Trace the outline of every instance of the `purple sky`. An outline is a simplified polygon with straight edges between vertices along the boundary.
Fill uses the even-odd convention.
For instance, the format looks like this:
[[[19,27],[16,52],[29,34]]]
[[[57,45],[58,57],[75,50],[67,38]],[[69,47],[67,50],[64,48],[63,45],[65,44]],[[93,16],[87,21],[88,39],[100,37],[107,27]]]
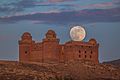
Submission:
[[[91,38],[95,38],[100,43],[99,58],[100,62],[105,61],[111,60],[118,59],[120,58],[120,47],[119,43],[120,39],[119,35],[120,33],[120,0],[0,0],[0,59],[11,60],[18,60],[18,41],[23,33],[27,31],[31,33],[33,37],[33,39],[37,41],[41,41],[44,37],[44,35],[48,29],[52,29],[56,31],[58,38],[60,38],[60,43],[63,43],[70,40],[69,36],[69,32],[70,28],[71,27],[75,25],[84,25],[87,32],[87,36],[84,41],[88,41]]]

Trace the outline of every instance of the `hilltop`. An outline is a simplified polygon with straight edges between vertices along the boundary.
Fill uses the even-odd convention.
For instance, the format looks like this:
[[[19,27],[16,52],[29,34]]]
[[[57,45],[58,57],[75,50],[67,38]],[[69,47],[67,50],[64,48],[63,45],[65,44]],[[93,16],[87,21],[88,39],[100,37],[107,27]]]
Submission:
[[[103,62],[105,64],[110,64],[120,67],[120,59],[111,61]]]
[[[26,63],[14,61],[0,61],[0,79],[3,80],[120,80],[120,68],[117,67],[113,65],[107,64],[95,64],[91,62],[87,61],[76,61],[65,63],[59,63],[55,64],[51,63],[42,63],[32,62],[30,63],[26,62]]]

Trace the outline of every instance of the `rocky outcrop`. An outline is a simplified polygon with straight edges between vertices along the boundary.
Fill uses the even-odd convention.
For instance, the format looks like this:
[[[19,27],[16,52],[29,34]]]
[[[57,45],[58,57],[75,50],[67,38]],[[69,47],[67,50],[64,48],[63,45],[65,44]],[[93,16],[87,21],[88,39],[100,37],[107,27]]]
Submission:
[[[110,64],[120,67],[120,59],[111,61],[103,62],[103,64]]]
[[[91,62],[87,61],[76,61],[65,63],[54,64],[42,63],[31,62],[31,63],[16,62],[12,61],[14,62],[8,61],[0,61],[0,79],[3,80],[120,80],[120,69],[115,67],[116,66],[105,64],[95,64]]]

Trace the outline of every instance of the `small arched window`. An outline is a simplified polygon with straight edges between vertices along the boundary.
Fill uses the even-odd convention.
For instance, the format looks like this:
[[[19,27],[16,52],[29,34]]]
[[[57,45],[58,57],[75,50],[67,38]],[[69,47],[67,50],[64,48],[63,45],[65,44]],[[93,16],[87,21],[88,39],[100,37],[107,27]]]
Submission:
[[[87,53],[86,50],[85,53]]]
[[[29,50],[29,47],[27,45],[25,48],[25,54],[28,54]]]
[[[87,58],[86,54],[85,57],[86,58]]]
[[[81,58],[81,55],[79,55],[79,58]]]
[[[91,55],[93,53],[91,50]]]
[[[90,57],[91,58],[92,58],[91,54]]]
[[[27,45],[25,48],[26,51],[30,49],[29,48]]]
[[[25,50],[25,54],[28,54],[27,50],[26,52]]]
[[[80,49],[79,52],[80,53],[81,53]]]

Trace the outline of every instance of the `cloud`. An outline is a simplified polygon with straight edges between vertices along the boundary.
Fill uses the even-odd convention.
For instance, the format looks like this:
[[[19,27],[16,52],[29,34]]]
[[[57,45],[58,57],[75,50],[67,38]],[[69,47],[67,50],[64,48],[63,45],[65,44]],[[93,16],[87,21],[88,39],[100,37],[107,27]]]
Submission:
[[[112,2],[119,7],[120,7],[120,0],[113,0]]]
[[[9,13],[13,12],[11,13],[16,12],[23,11],[23,9],[21,8],[13,7],[13,8],[6,6],[7,7],[3,6],[0,6],[0,13]]]
[[[44,1],[30,0],[19,0],[21,1],[10,2],[12,3],[7,3],[0,5],[0,12],[2,13],[6,13],[4,14],[9,13],[14,13],[22,11],[25,11],[27,7],[28,8],[32,8],[40,6],[44,7],[43,6],[51,7],[52,6],[59,7],[63,6],[61,7],[70,7],[73,5],[65,4],[55,4],[55,2],[60,2],[71,1],[73,0],[48,0],[46,1],[42,0]]]
[[[91,4],[80,6],[82,5],[74,5],[72,6],[84,9],[94,9],[98,8],[99,9],[103,9],[107,8],[112,7],[114,6],[113,2],[106,2],[102,3]]]
[[[61,12],[52,12],[46,13],[36,12],[29,14],[24,14],[12,16],[8,16],[2,17],[0,18],[0,22],[10,23],[11,22],[16,22],[25,20],[32,21],[37,21],[37,24],[39,20],[41,24],[42,22],[45,23],[59,24],[63,24],[78,23],[87,23],[102,22],[119,22],[120,20],[120,8],[113,8],[111,9],[87,9],[79,11],[75,11]]]
[[[48,0],[48,2],[54,3],[58,2],[62,2],[71,1],[75,1],[73,0]]]
[[[120,3],[120,0],[112,0],[112,2],[116,3]]]
[[[21,0],[17,2],[13,2],[5,5],[11,5],[16,7],[16,6],[20,8],[21,8],[34,7],[35,6],[34,3],[36,1],[32,0]]]
[[[32,4],[35,2],[32,0],[20,0],[20,1],[8,3],[2,4],[0,6],[0,12],[2,13],[6,13],[4,14],[9,13],[14,13],[18,12],[23,11],[26,9],[24,8],[28,8],[36,6],[37,5]]]
[[[100,3],[89,5],[88,4],[87,8],[92,7],[96,8],[109,7],[113,6],[113,3],[111,2],[106,2],[104,3]]]
[[[6,12],[10,10],[12,10],[8,7],[4,7],[0,6],[0,12]]]
[[[12,6],[22,8],[29,8],[33,7],[31,8],[38,6],[57,6],[56,4],[52,4],[50,3],[61,2],[72,1],[74,0],[48,0],[46,1],[42,0],[44,1],[31,0],[21,0],[17,2],[13,2],[5,5],[8,6]],[[58,5],[59,6],[67,6],[65,5],[69,6],[71,5],[66,5],[68,4],[64,5]]]
[[[34,7],[38,7],[38,9],[41,5],[42,7],[45,6],[49,8],[47,9],[51,8],[50,9],[52,8],[53,9],[55,8],[62,11],[70,9],[73,10],[87,9],[102,8],[104,9],[105,8],[111,7],[115,5],[119,5],[120,4],[120,0],[114,0],[110,2],[106,2],[93,4],[84,5],[82,6],[76,3],[70,3],[70,1],[75,1],[73,0],[18,0],[20,1],[15,1],[3,4],[4,5],[0,5],[0,13],[4,13],[4,15],[8,14],[6,15],[10,14],[8,13],[13,14],[18,13],[24,11],[24,12],[27,11],[25,12],[29,11],[25,8],[31,8],[32,11],[32,7],[34,10]],[[65,3],[66,4],[58,3],[60,2],[69,2],[69,4]],[[79,0],[75,0],[77,1]],[[57,1],[57,5],[56,3]]]

